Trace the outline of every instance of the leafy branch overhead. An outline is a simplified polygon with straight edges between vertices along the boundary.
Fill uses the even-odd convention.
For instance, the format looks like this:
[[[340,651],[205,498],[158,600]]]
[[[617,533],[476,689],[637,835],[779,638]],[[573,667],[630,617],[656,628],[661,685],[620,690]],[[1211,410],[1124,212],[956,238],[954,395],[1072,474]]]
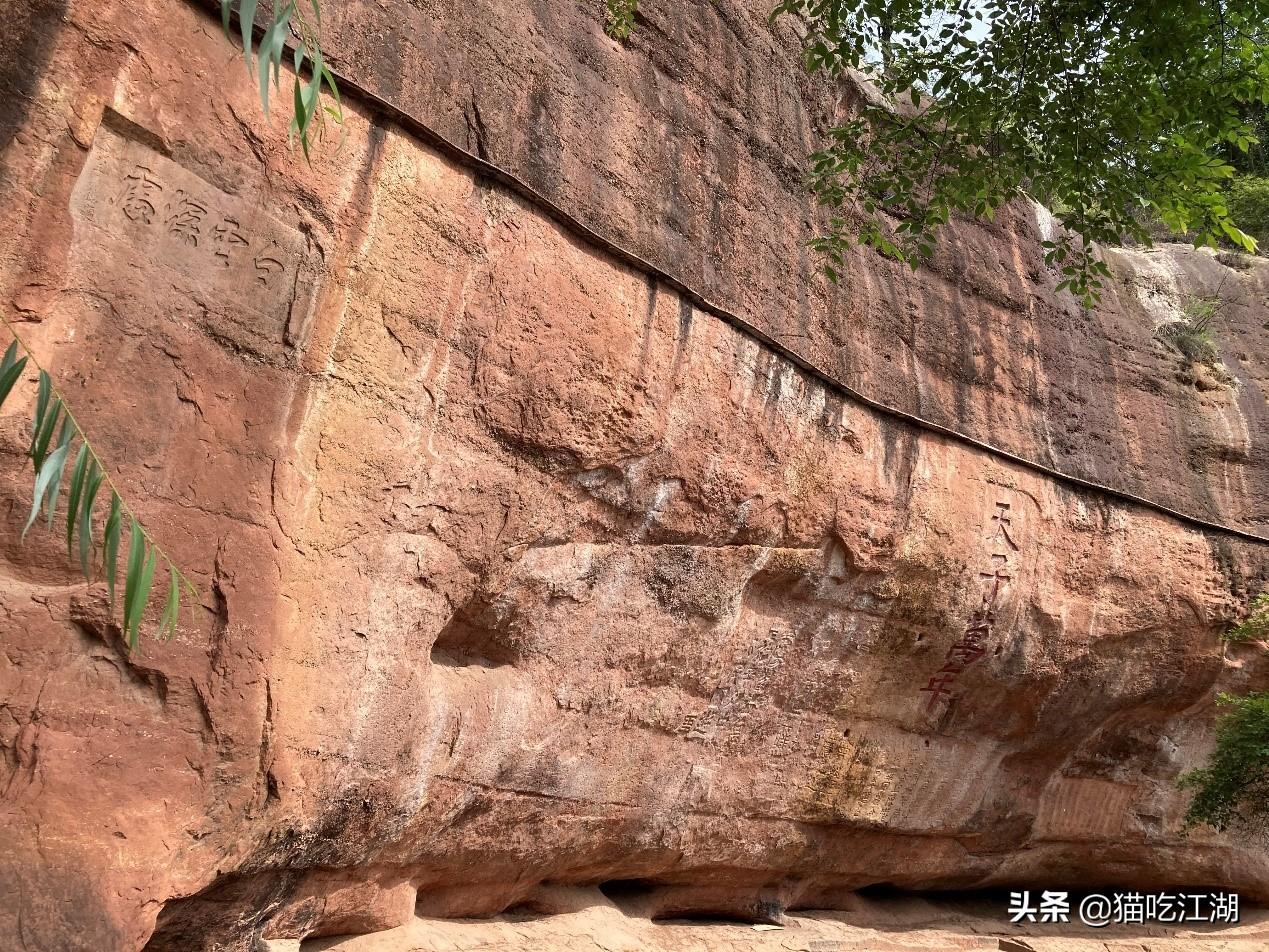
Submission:
[[[1098,244],[1151,243],[1155,226],[1189,236],[1196,245],[1227,243],[1254,252],[1257,242],[1233,218],[1231,207],[1248,214],[1248,188],[1231,176],[1254,145],[1269,102],[1269,57],[1264,0],[1129,0],[1112,4],[1083,0],[781,0],[772,16],[791,15],[803,40],[806,68],[836,78],[854,75],[862,89],[849,119],[829,131],[822,148],[812,156],[809,183],[817,201],[830,211],[828,228],[812,245],[825,255],[827,275],[836,281],[847,248],[858,243],[913,265],[932,253],[936,234],[957,214],[990,219],[1003,204],[1024,194],[1052,208],[1064,232],[1045,244],[1045,262],[1060,269],[1060,285],[1091,305],[1109,273],[1096,248]],[[634,0],[605,0],[609,34],[624,39],[633,23]]]
[[[160,562],[168,575],[168,592],[156,636],[174,633],[179,619],[182,593],[196,597],[195,588],[152,539],[123,500],[102,463],[46,371],[40,367],[28,455],[34,468],[34,490],[30,512],[22,533],[23,539],[42,519],[51,530],[55,524],[68,462],[75,453],[66,494],[65,537],[69,557],[78,556],[79,568],[87,581],[94,581],[99,569],[108,590],[112,617],[116,606],[119,555],[126,520],[128,535],[128,557],[123,579],[124,592],[121,625],[130,647],[137,647],[142,619],[153,592],[155,571]],[[34,359],[29,353],[19,357],[19,340],[15,338],[0,361],[0,407]],[[108,490],[109,508],[98,542],[93,533],[102,489]]]
[[[1152,241],[1147,222],[1154,217],[1199,245],[1228,241],[1253,252],[1256,244],[1231,218],[1224,193],[1234,168],[1221,157],[1227,147],[1243,152],[1257,142],[1250,116],[1269,103],[1269,53],[1264,42],[1264,0],[1222,0],[1204,5],[1183,0],[1130,0],[1116,4],[1037,0],[782,0],[776,14],[794,14],[804,23],[807,68],[837,76],[859,70],[880,94],[862,97],[852,118],[830,131],[825,147],[814,155],[810,183],[818,201],[834,212],[828,232],[816,245],[838,264],[843,250],[855,241],[909,263],[931,254],[934,234],[957,213],[990,219],[1000,206],[1016,196],[1028,195],[1051,207],[1067,233],[1046,244],[1046,262],[1060,267],[1063,286],[1091,304],[1107,274],[1094,245]]]
[[[261,101],[267,117],[270,106],[270,88],[280,92],[282,63],[289,39],[293,47],[291,59],[293,69],[292,92],[293,116],[290,127],[292,139],[298,138],[306,158],[310,158],[311,145],[323,135],[328,117],[337,124],[343,121],[342,106],[336,81],[325,61],[320,46],[321,12],[319,0],[290,0],[277,8],[267,23],[257,23],[258,0],[221,0],[222,23],[227,37],[233,39],[231,30],[236,13],[247,69],[257,80]],[[320,98],[324,86],[329,92],[334,104],[323,105]],[[257,26],[262,30],[259,43],[253,46]],[[306,68],[310,77],[305,83],[303,75]]]

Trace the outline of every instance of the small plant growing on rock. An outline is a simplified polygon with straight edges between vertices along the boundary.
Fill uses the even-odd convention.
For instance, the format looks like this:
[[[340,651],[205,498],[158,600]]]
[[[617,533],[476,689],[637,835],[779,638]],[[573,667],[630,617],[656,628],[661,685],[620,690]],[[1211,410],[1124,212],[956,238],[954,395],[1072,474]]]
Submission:
[[[1252,602],[1247,616],[1240,622],[1232,627],[1224,636],[1226,640],[1233,642],[1242,642],[1269,639],[1269,591],[1260,593]]]
[[[605,0],[605,31],[609,37],[620,42],[628,39],[633,31],[635,23],[635,15],[638,0]]]
[[[1192,296],[1185,305],[1183,318],[1164,325],[1156,332],[1156,336],[1177,350],[1190,363],[1215,363],[1219,357],[1212,331],[1213,322],[1223,307],[1223,301],[1217,296],[1200,297]]]
[[[1269,812],[1269,692],[1237,696],[1224,693],[1218,696],[1218,704],[1228,709],[1218,722],[1215,748],[1206,766],[1184,773],[1178,780],[1179,787],[1196,791],[1184,817],[1187,828],[1203,824],[1222,831],[1237,823],[1263,819]]]

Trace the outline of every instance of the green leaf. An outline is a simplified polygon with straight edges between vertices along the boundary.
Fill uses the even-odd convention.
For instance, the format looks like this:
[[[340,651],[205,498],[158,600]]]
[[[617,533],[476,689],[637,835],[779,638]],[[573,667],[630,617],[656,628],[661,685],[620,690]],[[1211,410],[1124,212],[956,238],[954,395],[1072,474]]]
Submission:
[[[232,39],[231,32],[232,0],[221,0],[221,12],[222,24],[226,39]]]
[[[313,59],[312,78],[305,92],[303,99],[305,106],[305,112],[309,122],[316,113],[325,67],[320,49],[314,49],[312,53]]]
[[[87,475],[88,466],[91,458],[88,443],[82,443],[73,468],[69,489],[66,531],[66,540],[68,557],[73,553],[73,538],[75,529],[78,523],[79,509]]]
[[[92,537],[92,519],[96,497],[105,478],[105,474],[99,467],[95,458],[90,463],[88,479],[80,509],[79,544],[79,554],[81,570],[86,580],[91,581],[93,548]]]
[[[242,33],[243,45],[248,71],[252,72],[252,43],[254,32],[255,18],[258,0],[241,0],[239,11],[240,28]]]
[[[148,547],[146,539],[137,518],[133,517],[131,521],[128,562],[123,611],[123,628],[130,647],[136,649],[140,621],[148,594],[148,588],[142,591],[142,579],[146,553]]]
[[[294,10],[294,3],[287,3],[278,14],[264,35],[259,46],[259,84],[263,110],[267,118],[269,114],[269,102],[270,72],[271,66],[274,74],[273,81],[275,87],[280,81],[280,69],[281,57],[288,33],[291,16]]]
[[[10,344],[6,351],[2,360],[0,360],[0,377],[13,366],[17,360],[18,348],[18,343],[16,337]]]
[[[24,356],[0,373],[0,407],[4,403],[17,381],[21,377],[28,359]]]
[[[41,510],[44,498],[55,476],[60,474],[61,470],[65,463],[69,448],[69,444],[56,449],[45,458],[36,474],[31,513],[21,535],[23,539],[36,520]]]
[[[327,66],[323,64],[322,71],[331,95],[335,102],[335,108],[326,107],[326,111],[334,117],[336,121],[342,123],[343,119],[342,108],[342,103],[337,84],[333,75]]]
[[[60,492],[60,485],[63,471],[59,470],[55,477],[48,493],[48,502],[46,508],[47,525],[51,529],[55,516],[56,507]],[[58,448],[69,444],[77,431],[68,415],[63,421],[57,444]]]
[[[33,413],[32,441],[28,455],[35,459],[35,449],[43,424],[43,420],[48,408],[52,389],[51,380],[45,371],[40,370],[38,381],[38,388],[37,397]]]
[[[159,625],[157,637],[162,638],[167,634],[175,633],[176,627],[179,620],[180,602],[180,580],[174,565],[169,562],[169,588],[167,600]]]
[[[40,423],[40,428],[35,440],[35,444],[31,454],[34,466],[38,470],[42,466],[62,411],[62,404],[60,398],[54,397],[43,416]]]
[[[112,491],[111,498],[111,508],[105,526],[103,536],[103,552],[104,572],[109,594],[110,612],[113,616],[115,602],[117,563],[122,523],[122,505],[119,496]]]
[[[138,604],[135,608],[137,612],[133,628],[134,632],[132,644],[134,648],[139,635],[140,625],[151,594],[153,578],[156,566],[156,550],[150,545],[138,589]]]
[[[308,119],[305,111],[302,82],[297,74],[293,88],[295,114],[293,120],[293,126],[297,129],[302,142],[307,142],[307,129]]]

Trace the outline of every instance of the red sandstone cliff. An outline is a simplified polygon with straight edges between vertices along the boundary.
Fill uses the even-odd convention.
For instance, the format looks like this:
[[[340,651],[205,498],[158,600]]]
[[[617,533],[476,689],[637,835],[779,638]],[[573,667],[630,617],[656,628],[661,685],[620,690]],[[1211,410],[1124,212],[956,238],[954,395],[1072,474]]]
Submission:
[[[1110,253],[1118,281],[1091,315],[1055,293],[1039,249],[1044,214],[1020,208],[988,227],[957,223],[931,267],[914,273],[861,252],[834,289],[804,246],[816,218],[800,180],[804,157],[835,110],[834,93],[803,77],[788,27],[769,28],[761,3],[651,2],[629,47],[605,38],[595,8],[563,3],[333,3],[325,30],[348,97],[343,145],[306,166],[260,112],[250,79],[204,9],[171,0],[125,3],[0,3],[10,33],[0,39],[0,301],[64,388],[154,534],[199,584],[202,604],[173,640],[126,653],[99,590],[81,584],[53,535],[17,539],[30,488],[22,457],[27,406],[14,399],[0,418],[0,752],[0,933],[20,949],[250,949],[258,941],[377,932],[423,916],[485,915],[596,884],[646,913],[776,918],[788,908],[843,908],[857,888],[882,883],[913,890],[1076,884],[1228,886],[1269,898],[1269,854],[1254,832],[1182,834],[1176,776],[1207,755],[1214,693],[1269,685],[1263,652],[1219,640],[1240,602],[1269,579],[1269,547],[1089,489],[846,398],[832,381],[1038,464],[1251,533],[1269,534],[1268,265],[1236,270],[1188,249]],[[1154,333],[1186,300],[1218,289],[1227,302],[1219,335],[1226,382],[1200,388]],[[206,209],[197,243],[123,207],[132,187]],[[509,171],[545,200],[455,156],[428,129]],[[940,674],[955,647],[983,653],[951,679]],[[992,621],[967,649],[965,637],[989,594]],[[698,294],[754,325],[756,336],[701,305]]]

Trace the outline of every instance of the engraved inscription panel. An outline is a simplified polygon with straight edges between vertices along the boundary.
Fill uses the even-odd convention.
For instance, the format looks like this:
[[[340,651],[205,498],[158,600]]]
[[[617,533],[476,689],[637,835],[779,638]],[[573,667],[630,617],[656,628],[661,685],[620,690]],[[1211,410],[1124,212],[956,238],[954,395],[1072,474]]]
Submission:
[[[225,192],[146,145],[128,138],[102,125],[72,197],[72,212],[89,256],[107,255],[114,269],[127,268],[140,280],[162,277],[168,285],[197,305],[192,311],[211,333],[245,349],[264,354],[279,353],[284,345],[294,345],[303,337],[312,305],[315,274],[308,238],[259,207]]]

